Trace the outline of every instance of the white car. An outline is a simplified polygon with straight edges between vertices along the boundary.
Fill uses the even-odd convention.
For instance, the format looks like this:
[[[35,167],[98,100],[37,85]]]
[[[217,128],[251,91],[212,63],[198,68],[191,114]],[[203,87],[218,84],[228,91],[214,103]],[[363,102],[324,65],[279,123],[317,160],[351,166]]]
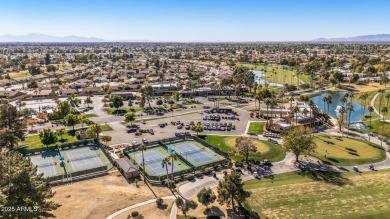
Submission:
[[[132,141],[132,145],[135,146],[139,146],[140,144],[136,141]]]

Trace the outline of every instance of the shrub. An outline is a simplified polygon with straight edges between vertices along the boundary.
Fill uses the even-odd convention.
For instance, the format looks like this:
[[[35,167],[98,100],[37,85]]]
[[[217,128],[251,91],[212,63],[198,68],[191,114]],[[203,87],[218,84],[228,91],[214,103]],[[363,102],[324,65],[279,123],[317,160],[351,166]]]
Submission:
[[[133,211],[131,214],[132,217],[136,217],[140,214],[136,211]]]
[[[156,201],[156,203],[158,207],[162,205],[164,202],[162,198],[157,198]]]
[[[193,180],[194,179],[194,175],[193,174],[189,174],[187,177],[187,180]]]

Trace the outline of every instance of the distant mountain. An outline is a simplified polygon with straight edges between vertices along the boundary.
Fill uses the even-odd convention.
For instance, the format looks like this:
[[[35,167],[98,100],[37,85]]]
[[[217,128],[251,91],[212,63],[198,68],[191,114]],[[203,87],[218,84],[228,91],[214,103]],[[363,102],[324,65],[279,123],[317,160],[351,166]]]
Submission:
[[[64,37],[59,37],[43,34],[38,34],[32,33],[34,34],[22,35],[4,35],[0,36],[0,42],[106,42],[106,40],[98,38],[92,37],[81,37],[72,35]]]
[[[379,34],[375,35],[365,35],[352,37],[340,38],[319,38],[312,41],[323,42],[390,42],[390,34]]]

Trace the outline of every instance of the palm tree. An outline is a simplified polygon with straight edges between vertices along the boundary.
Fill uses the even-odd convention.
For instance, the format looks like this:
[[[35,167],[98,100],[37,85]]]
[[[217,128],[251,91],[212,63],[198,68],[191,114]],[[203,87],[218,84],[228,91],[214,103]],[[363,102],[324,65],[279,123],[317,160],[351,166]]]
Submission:
[[[333,96],[327,95],[326,99],[327,107],[327,112],[329,115],[329,107],[331,103],[332,105],[332,97]]]
[[[170,187],[169,175],[168,170],[168,164],[170,160],[170,159],[171,158],[167,157],[163,159],[161,164],[163,168],[164,166],[166,170],[166,174],[167,182],[168,187]]]
[[[370,127],[371,127],[372,113],[374,110],[375,109],[371,106],[368,107],[368,108],[370,119]]]
[[[325,109],[325,105],[327,101],[327,96],[324,96],[322,99],[323,103],[324,113],[326,110]]]
[[[309,110],[306,108],[305,107],[302,111],[302,112],[306,119],[308,112],[309,114]]]
[[[383,106],[385,107],[382,107],[381,111],[383,118],[383,122],[385,122],[385,118],[387,113],[388,113],[388,109],[387,106]],[[382,132],[381,145],[382,147],[383,141],[383,134],[385,125],[383,123],[382,128]]]
[[[349,100],[350,98],[350,103],[352,103],[352,99],[353,99],[355,95],[351,90],[348,94]]]
[[[270,102],[271,106],[270,104],[271,110],[271,119],[273,116],[273,110],[275,106],[276,104],[277,106],[277,102],[275,98],[273,96],[271,99],[270,97]]]
[[[292,108],[292,103],[294,100],[293,94],[291,92],[291,95],[289,99],[290,103],[290,108]]]
[[[346,107],[348,114],[348,121],[347,126],[349,132],[350,122],[350,118],[351,114],[354,110],[354,108],[352,104],[353,103],[348,103],[347,105],[347,109]]]
[[[281,105],[283,105],[283,101],[286,93],[285,89],[282,89],[281,93],[280,94],[281,101]],[[280,117],[282,117],[282,110],[280,110]],[[282,106],[279,107],[282,109]]]
[[[338,122],[339,127],[339,131],[342,132],[342,127],[344,123],[345,117],[344,118],[345,110],[344,106],[341,106],[339,109],[338,114],[339,112],[339,116],[337,120]]]
[[[346,96],[342,96],[340,99],[340,100],[343,104],[343,105],[346,109],[347,97]]]
[[[173,183],[174,181],[174,174],[173,176],[174,170],[174,160],[177,160],[177,156],[178,157],[176,153],[175,152],[171,152],[169,156],[169,157],[171,160],[171,179]]]
[[[359,96],[359,100],[361,101],[360,103],[363,107],[364,105],[364,107],[361,108],[361,117],[363,117],[365,109],[365,104],[365,102],[368,97],[368,93],[366,92],[364,93],[363,93]]]
[[[382,101],[383,95],[383,94],[385,91],[386,90],[379,89],[378,92],[380,96],[379,103],[379,110],[381,110]],[[381,116],[380,114],[379,117]]]
[[[314,102],[310,99],[308,103],[308,104],[310,108],[310,116],[311,120],[310,127],[312,127],[313,123],[312,125],[313,118],[312,120],[313,114],[313,110],[316,106]]]
[[[146,146],[143,144],[141,144],[138,149],[141,150],[142,158],[142,168],[144,177],[144,181],[146,180],[145,173],[145,164],[144,155],[144,151],[146,151]]]
[[[267,128],[268,126],[269,116],[268,111],[269,113],[269,106],[272,105],[272,102],[270,98],[266,98],[265,101],[265,103],[267,107]]]
[[[299,111],[300,111],[298,106],[295,106],[291,108],[291,112],[294,116],[295,114],[295,117],[296,121],[295,121],[297,125],[298,121],[297,123],[297,116]]]

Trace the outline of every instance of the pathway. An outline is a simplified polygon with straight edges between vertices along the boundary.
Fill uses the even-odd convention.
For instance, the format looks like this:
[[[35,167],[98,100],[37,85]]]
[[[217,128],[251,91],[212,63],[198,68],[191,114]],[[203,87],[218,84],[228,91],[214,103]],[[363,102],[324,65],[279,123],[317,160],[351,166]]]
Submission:
[[[152,199],[147,201],[139,203],[136,204],[125,208],[112,214],[105,218],[108,219],[113,219],[123,213],[132,209],[142,206],[157,202],[156,201],[156,199]],[[164,196],[166,197],[162,197],[162,199],[167,200],[174,200],[176,199],[175,196]]]

